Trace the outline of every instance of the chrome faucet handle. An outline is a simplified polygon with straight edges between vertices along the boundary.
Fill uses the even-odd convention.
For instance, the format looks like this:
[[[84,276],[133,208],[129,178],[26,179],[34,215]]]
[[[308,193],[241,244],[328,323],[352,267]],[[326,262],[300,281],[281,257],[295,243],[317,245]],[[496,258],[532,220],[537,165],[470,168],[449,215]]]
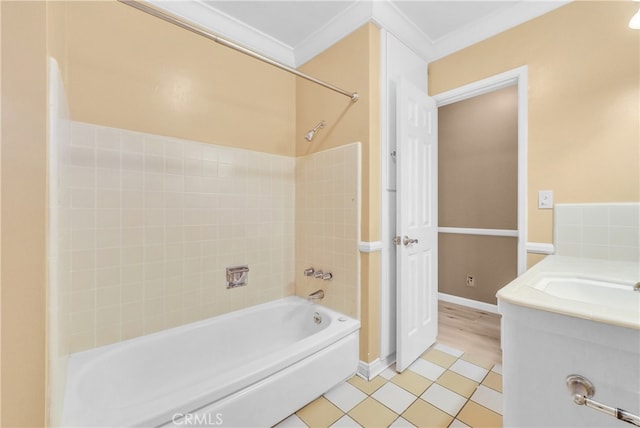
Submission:
[[[333,276],[332,273],[324,273],[321,278],[323,280],[328,281],[332,280]]]
[[[315,271],[313,267],[309,268],[304,270],[304,276],[313,276]]]
[[[322,271],[315,271],[313,274],[314,278],[322,278],[324,274]]]

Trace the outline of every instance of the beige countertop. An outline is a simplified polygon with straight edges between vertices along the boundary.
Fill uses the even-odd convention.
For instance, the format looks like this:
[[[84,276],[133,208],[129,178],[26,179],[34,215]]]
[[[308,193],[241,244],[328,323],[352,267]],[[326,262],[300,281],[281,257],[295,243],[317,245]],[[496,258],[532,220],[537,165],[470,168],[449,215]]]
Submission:
[[[640,292],[633,291],[633,285],[640,281],[640,262],[627,262],[560,256],[549,256],[498,291],[497,295],[499,304],[502,302],[595,321],[640,330]]]

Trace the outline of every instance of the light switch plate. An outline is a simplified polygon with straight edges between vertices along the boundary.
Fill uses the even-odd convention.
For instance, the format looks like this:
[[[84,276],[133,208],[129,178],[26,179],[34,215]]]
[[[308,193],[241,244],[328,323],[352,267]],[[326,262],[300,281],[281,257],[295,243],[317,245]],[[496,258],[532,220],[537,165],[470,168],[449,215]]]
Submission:
[[[538,192],[538,208],[541,209],[552,209],[553,207],[553,191],[549,190],[542,190]]]

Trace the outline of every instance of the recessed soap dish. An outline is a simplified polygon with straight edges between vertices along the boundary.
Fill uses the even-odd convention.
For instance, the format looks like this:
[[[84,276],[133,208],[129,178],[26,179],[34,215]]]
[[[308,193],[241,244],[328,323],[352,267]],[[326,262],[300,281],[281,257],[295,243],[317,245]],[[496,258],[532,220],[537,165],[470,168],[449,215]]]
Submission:
[[[248,285],[248,278],[249,268],[246,264],[241,266],[227,267],[226,270],[226,289],[242,286]]]

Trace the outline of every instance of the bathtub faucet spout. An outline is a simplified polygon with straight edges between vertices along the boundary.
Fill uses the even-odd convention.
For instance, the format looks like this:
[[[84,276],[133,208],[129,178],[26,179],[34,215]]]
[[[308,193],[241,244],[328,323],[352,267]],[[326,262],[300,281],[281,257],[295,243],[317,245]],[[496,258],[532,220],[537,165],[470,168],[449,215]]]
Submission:
[[[321,289],[309,294],[308,299],[309,301],[320,300],[324,298],[324,291]]]

